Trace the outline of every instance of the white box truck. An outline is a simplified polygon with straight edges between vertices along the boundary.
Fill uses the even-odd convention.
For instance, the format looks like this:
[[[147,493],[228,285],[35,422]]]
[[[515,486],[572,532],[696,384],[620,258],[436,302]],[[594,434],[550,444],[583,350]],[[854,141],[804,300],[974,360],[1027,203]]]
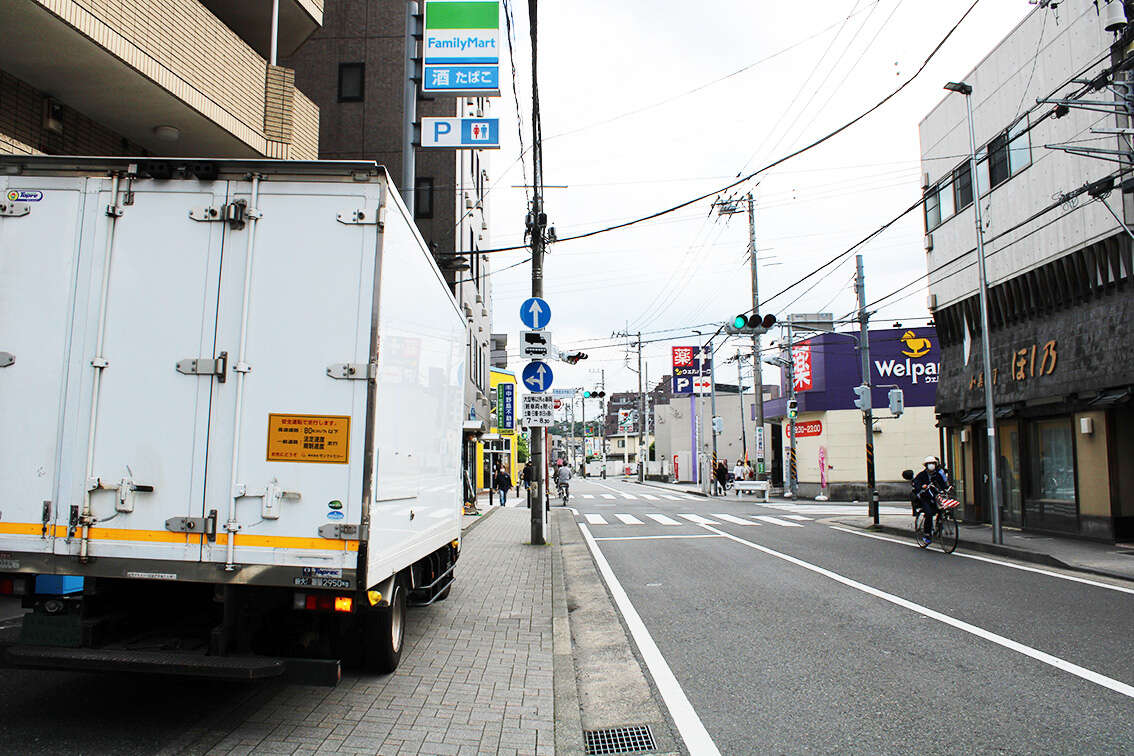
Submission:
[[[20,635],[2,648],[8,666],[152,671],[249,679],[284,674],[333,684],[342,665],[388,672],[398,665],[408,606],[446,598],[459,551],[465,324],[456,302],[384,169],[374,163],[34,157],[0,156],[0,593],[22,595],[27,609]],[[82,577],[82,588],[69,593],[53,575]]]

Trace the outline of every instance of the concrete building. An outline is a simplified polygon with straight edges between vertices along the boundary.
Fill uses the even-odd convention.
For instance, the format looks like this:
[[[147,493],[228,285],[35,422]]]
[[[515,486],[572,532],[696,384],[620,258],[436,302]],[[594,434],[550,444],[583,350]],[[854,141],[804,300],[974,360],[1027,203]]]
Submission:
[[[402,162],[405,66],[408,2],[375,3],[369,0],[325,0],[323,26],[286,63],[295,69],[296,82],[320,106],[319,155],[323,159],[368,159],[385,166],[396,185],[402,183]],[[493,344],[488,256],[476,252],[487,245],[488,223],[485,200],[489,177],[485,150],[416,149],[415,219],[421,234],[435,254],[466,317],[468,370],[465,391],[467,464],[477,455],[475,436],[488,430],[490,377]],[[432,96],[418,99],[417,116],[486,116],[491,101],[487,98]],[[503,351],[499,338],[494,351]]]
[[[1131,160],[1129,137],[1115,135],[1128,119],[1103,111],[1034,103],[1044,97],[1110,102],[1129,89],[1128,56],[1134,34],[1128,26],[1113,34],[1103,26],[1121,8],[1089,0],[1040,4],[962,80],[971,86],[978,157],[977,177],[971,177],[966,157],[970,149],[965,96],[949,92],[920,125],[930,297],[943,350],[936,411],[945,430],[945,454],[968,520],[989,521],[983,369],[973,196],[979,196],[986,224],[992,363],[1003,523],[1012,526],[1108,540],[1134,538],[1134,359],[1131,239],[1111,213],[1133,220],[1130,192],[1097,186],[1093,196],[1076,190],[1114,173],[1114,161]],[[1047,147],[1070,144],[1076,152],[1087,146],[1111,151],[1086,157]]]
[[[0,4],[0,30],[4,31],[0,54],[0,153],[29,154],[136,155],[313,159],[318,155],[318,108],[295,84],[292,70],[270,62],[297,49],[322,23],[322,0],[280,0],[276,51],[272,51],[272,3],[199,0],[6,0]]]

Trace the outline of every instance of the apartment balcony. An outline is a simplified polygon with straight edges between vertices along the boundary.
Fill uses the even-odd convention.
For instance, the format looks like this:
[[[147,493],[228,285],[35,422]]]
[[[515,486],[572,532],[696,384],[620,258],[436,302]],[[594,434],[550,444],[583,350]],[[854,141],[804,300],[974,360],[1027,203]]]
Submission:
[[[318,108],[294,86],[293,72],[270,64],[257,50],[234,29],[251,28],[258,6],[268,5],[266,28],[269,39],[271,0],[240,2],[185,0],[3,0],[0,4],[0,28],[12,31],[0,48],[0,69],[157,155],[315,159],[318,153]],[[280,50],[300,44],[322,19],[322,0],[280,0]],[[211,5],[225,12],[227,23],[210,10]],[[236,6],[246,6],[240,13],[229,9]]]

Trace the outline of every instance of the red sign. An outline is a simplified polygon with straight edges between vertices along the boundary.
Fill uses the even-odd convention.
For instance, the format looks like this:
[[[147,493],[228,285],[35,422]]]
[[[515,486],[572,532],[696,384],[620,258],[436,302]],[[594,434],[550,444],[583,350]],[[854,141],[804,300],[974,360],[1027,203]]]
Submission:
[[[562,408],[562,401],[558,399],[553,400],[553,405],[554,409],[558,409]]]
[[[792,346],[793,374],[794,387],[796,391],[804,391],[811,390],[813,386],[812,373],[812,361],[811,346],[809,342],[803,342]]]
[[[674,454],[673,457],[674,479],[679,481],[679,460],[678,455]]]
[[[695,347],[672,347],[672,358],[674,367],[691,367],[695,365],[695,355],[697,351]]]
[[[821,421],[817,420],[807,421],[797,422],[796,427],[796,438],[820,436],[823,430]],[[790,424],[785,422],[783,427],[785,436],[790,436]]]

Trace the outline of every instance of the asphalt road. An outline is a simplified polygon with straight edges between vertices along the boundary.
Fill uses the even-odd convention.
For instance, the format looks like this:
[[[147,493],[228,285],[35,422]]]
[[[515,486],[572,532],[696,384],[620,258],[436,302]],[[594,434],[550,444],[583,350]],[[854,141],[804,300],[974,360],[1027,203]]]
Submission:
[[[899,538],[880,539],[835,529],[824,512],[791,505],[769,506],[728,498],[708,500],[622,481],[574,480],[571,502],[676,680],[677,694],[655,678],[663,697],[684,694],[720,753],[1117,753],[1134,751],[1134,591],[1120,592],[1093,583],[1124,584],[1083,576],[1088,582],[1068,581],[1049,568],[1022,570],[998,563],[916,548]]]

